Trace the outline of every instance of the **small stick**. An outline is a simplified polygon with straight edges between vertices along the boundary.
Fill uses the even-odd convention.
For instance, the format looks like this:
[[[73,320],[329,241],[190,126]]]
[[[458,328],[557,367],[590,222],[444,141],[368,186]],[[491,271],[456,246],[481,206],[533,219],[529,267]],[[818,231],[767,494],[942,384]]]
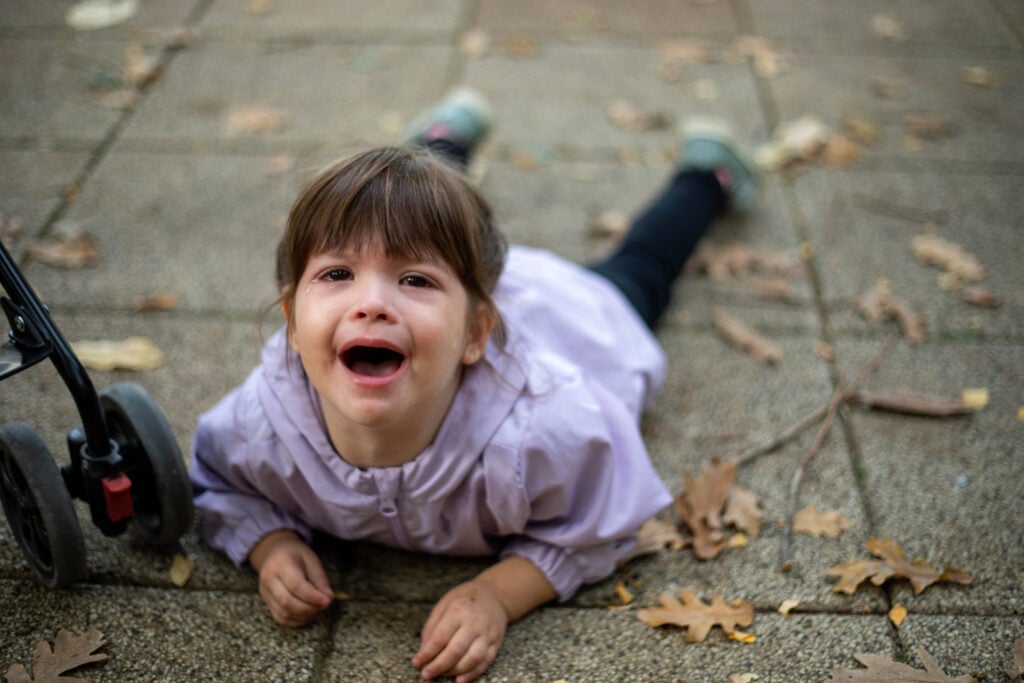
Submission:
[[[820,420],[827,412],[827,405],[823,405],[813,411],[789,428],[772,437],[767,441],[759,445],[752,447],[735,458],[734,461],[738,467],[743,465],[760,456],[771,452],[798,435]],[[897,339],[898,335],[894,333],[889,335],[875,355],[863,366],[854,380],[847,388],[843,395],[844,402],[850,399],[857,390],[862,382],[876,369]]]
[[[826,409],[826,414],[811,446],[795,471],[790,485],[789,504],[780,541],[779,564],[779,571],[788,572],[792,568],[788,555],[788,549],[792,526],[792,521],[795,514],[799,496],[799,489],[807,466],[818,454],[837,414],[840,405],[844,402],[848,389],[845,384],[845,378],[841,372],[839,380]]]

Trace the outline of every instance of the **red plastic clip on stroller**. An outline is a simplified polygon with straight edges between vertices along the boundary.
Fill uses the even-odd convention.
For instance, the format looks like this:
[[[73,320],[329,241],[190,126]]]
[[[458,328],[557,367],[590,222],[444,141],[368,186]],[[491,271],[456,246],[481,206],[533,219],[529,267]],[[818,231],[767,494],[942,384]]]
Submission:
[[[190,527],[194,509],[184,461],[171,428],[160,408],[140,385],[128,382],[116,383],[98,394],[86,371],[5,248],[0,243],[0,283],[7,295],[0,302],[11,328],[7,342],[0,347],[0,381],[49,357],[71,394],[83,425],[68,432],[69,464],[58,468],[44,442],[32,427],[19,421],[0,425],[0,496],[8,523],[31,568],[43,583],[54,588],[70,585],[84,576],[86,569],[84,537],[71,500],[76,497],[88,503],[93,523],[107,536],[122,534],[130,524],[148,544],[159,546],[173,545]]]

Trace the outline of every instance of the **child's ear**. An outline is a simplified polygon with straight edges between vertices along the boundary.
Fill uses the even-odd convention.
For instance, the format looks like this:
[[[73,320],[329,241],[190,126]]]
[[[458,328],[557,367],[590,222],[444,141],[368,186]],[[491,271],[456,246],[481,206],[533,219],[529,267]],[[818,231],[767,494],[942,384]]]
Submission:
[[[285,320],[287,339],[289,344],[294,351],[295,349],[294,336],[294,327],[292,319],[290,315],[292,301],[285,292],[282,296],[280,305],[282,314]]]
[[[476,313],[469,327],[467,343],[462,358],[462,364],[471,365],[475,363],[482,357],[491,332],[496,324],[496,313],[486,305],[482,303],[477,305]]]

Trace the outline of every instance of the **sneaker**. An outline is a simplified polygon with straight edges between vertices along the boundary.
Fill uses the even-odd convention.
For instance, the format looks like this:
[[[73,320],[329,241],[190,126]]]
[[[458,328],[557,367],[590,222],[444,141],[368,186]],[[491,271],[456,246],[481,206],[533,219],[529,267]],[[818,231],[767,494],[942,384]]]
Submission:
[[[685,124],[682,131],[679,166],[682,170],[691,169],[714,172],[719,179],[732,205],[741,210],[748,210],[755,201],[760,183],[758,168],[726,125],[720,121],[712,119],[692,119]]]
[[[490,105],[479,92],[466,88],[461,88],[452,92],[433,108],[422,113],[409,125],[403,137],[404,144],[424,146],[434,140],[445,140],[468,152],[473,150],[488,134],[492,126],[492,115]]]

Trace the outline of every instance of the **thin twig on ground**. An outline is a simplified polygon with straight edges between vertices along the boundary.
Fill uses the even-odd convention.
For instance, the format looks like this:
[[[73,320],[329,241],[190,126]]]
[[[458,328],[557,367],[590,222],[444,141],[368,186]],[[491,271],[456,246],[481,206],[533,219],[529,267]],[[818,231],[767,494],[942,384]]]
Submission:
[[[779,570],[785,572],[791,570],[791,563],[788,556],[793,517],[796,513],[799,497],[799,489],[808,464],[817,456],[833,423],[840,406],[844,401],[848,391],[843,374],[840,370],[840,375],[835,389],[826,408],[826,413],[813,442],[795,471],[790,485],[789,496],[789,503],[780,540],[779,561]]]
[[[761,444],[750,448],[732,460],[738,467],[744,465],[760,456],[771,452],[788,442],[819,421],[826,413],[828,408],[827,404],[817,408],[792,426]],[[860,384],[876,369],[898,338],[894,332],[888,336],[879,350],[860,370],[855,378],[846,389],[843,395],[843,402],[848,401],[859,388]]]

